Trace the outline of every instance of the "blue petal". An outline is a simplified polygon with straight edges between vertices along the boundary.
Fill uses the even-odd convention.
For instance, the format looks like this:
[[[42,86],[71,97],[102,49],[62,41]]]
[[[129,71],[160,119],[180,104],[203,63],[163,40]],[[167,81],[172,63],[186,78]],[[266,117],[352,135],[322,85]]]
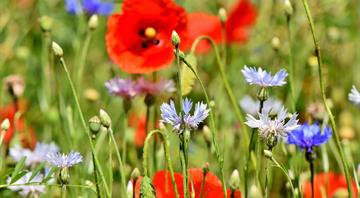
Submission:
[[[77,14],[81,13],[82,9],[80,4],[78,0],[65,0],[65,6],[67,11],[72,14]]]

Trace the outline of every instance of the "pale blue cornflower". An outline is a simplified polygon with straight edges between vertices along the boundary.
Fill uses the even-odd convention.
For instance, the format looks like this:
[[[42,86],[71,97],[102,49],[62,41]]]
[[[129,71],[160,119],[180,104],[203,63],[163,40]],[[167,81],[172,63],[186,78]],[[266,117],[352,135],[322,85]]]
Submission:
[[[48,144],[40,142],[38,142],[35,147],[34,150],[31,150],[26,148],[22,148],[18,145],[10,149],[9,153],[12,158],[17,162],[23,157],[26,157],[25,161],[25,165],[28,166],[34,166],[45,161],[46,161],[46,155],[49,153],[54,152],[58,152],[59,148],[53,143]]]
[[[33,173],[32,172],[28,172],[23,176],[15,182],[10,184],[11,180],[11,178],[7,178],[7,184],[9,184],[8,188],[13,191],[15,191],[19,193],[22,197],[30,197],[28,196],[35,197],[39,197],[40,194],[45,192],[45,190],[46,186],[44,184],[40,184],[43,180],[44,179],[43,175],[39,173],[35,177],[30,180],[31,177]],[[35,184],[27,184],[29,183],[37,183]]]
[[[313,147],[315,147],[325,143],[330,139],[332,135],[332,131],[330,127],[325,127],[323,133],[321,131],[320,125],[316,123],[311,125],[304,123],[303,125],[289,133],[287,138],[287,142],[290,144],[294,144],[301,148],[302,149],[306,149],[306,152],[312,152]]]
[[[186,98],[182,100],[182,111],[184,112],[177,113],[175,106],[174,101],[171,100],[169,104],[168,103],[164,103],[160,106],[161,116],[161,122],[163,123],[167,123],[171,125],[172,125],[174,131],[181,133],[183,132],[182,125],[188,129],[191,130],[195,130],[202,121],[206,119],[209,114],[210,110],[210,109],[207,108],[207,105],[201,102],[197,102],[195,105],[195,109],[193,114],[191,116],[190,112],[192,108],[193,104],[191,100],[190,100]]]
[[[112,11],[114,6],[113,3],[109,2],[103,2],[99,0],[82,0],[80,3],[80,0],[65,0],[65,6],[67,11],[72,14],[79,14],[83,12],[85,12],[91,15],[95,14],[104,15],[110,15]]]
[[[260,102],[259,100],[255,100],[251,97],[247,95],[243,97],[240,102],[240,106],[246,113],[251,115],[256,116],[259,111],[260,107]],[[271,97],[264,101],[263,108],[262,110],[265,111],[269,111],[271,115],[272,114],[276,114],[280,111],[283,106],[282,102],[279,100]]]
[[[268,139],[273,137],[277,138],[282,137],[286,137],[287,134],[300,126],[298,124],[297,113],[292,114],[289,120],[287,122],[286,120],[288,113],[287,111],[283,106],[274,119],[273,119],[269,111],[262,111],[262,114],[258,113],[259,117],[259,119],[256,118],[249,114],[247,114],[247,120],[245,124],[252,128],[257,128],[261,137],[264,139]]]
[[[136,86],[136,84],[133,80],[129,79],[114,78],[110,80],[109,79],[106,83],[105,81],[105,86],[110,94],[117,95],[115,96],[120,96],[125,98],[130,99],[134,97],[138,94]]]
[[[349,100],[355,104],[355,105],[360,106],[360,92],[358,91],[354,85],[353,84],[351,91],[348,95]]]
[[[55,152],[47,154],[47,161],[53,166],[60,168],[67,168],[79,163],[82,162],[82,156],[79,152],[75,152],[71,151],[68,155],[59,153],[60,152]]]
[[[243,69],[241,71],[243,74],[247,83],[251,84],[249,85],[256,84],[260,86],[260,87],[264,87],[281,86],[286,84],[285,78],[289,75],[288,74],[284,68],[279,71],[273,76],[271,74],[259,67],[257,71],[255,67],[248,67],[245,65]]]

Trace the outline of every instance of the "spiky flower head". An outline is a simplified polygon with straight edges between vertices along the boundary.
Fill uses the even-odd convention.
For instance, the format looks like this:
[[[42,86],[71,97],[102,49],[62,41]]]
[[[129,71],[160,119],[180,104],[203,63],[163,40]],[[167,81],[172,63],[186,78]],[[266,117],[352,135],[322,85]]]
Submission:
[[[268,72],[259,67],[257,70],[255,67],[247,67],[246,64],[242,70],[241,70],[245,78],[246,82],[250,84],[250,85],[255,84],[259,85],[260,87],[264,87],[281,86],[286,84],[285,78],[289,75],[288,74],[284,68],[279,71],[273,76]]]
[[[53,166],[60,168],[66,168],[71,167],[81,162],[82,162],[82,156],[79,152],[75,152],[71,151],[68,155],[58,152],[54,152],[47,154],[47,161]]]

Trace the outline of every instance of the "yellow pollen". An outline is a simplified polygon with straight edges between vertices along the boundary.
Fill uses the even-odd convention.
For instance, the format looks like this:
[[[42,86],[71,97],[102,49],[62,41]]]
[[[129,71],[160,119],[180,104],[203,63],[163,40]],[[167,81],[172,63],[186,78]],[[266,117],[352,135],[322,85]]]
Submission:
[[[145,37],[149,38],[150,39],[154,38],[155,37],[157,33],[155,29],[156,28],[151,27],[147,27],[149,28],[146,28],[144,33]]]

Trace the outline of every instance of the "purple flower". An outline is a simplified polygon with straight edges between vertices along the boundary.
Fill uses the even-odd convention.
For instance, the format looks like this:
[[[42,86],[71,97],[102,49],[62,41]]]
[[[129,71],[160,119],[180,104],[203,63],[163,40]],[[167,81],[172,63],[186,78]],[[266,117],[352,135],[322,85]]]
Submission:
[[[323,133],[321,133],[321,129],[319,125],[317,124],[307,125],[309,124],[305,123],[303,125],[288,134],[288,136],[287,140],[289,144],[294,144],[301,148],[302,149],[306,149],[307,152],[311,152],[313,147],[315,147],[325,143],[329,140],[332,135],[332,131],[330,127],[325,127]]]
[[[47,154],[47,161],[53,166],[55,166],[61,168],[67,168],[79,163],[82,162],[82,156],[79,152],[75,152],[71,151],[68,155],[59,153],[60,152],[55,152]]]
[[[292,114],[292,115],[288,121],[285,120],[287,117],[288,112],[287,111],[283,106],[274,119],[273,119],[269,111],[264,111],[263,110],[261,114],[258,113],[259,117],[259,119],[256,118],[249,114],[247,114],[247,120],[245,124],[252,128],[257,128],[259,131],[260,136],[264,139],[268,139],[272,137],[284,137],[291,131],[292,131],[298,127],[299,127],[296,113]]]
[[[174,101],[171,100],[169,104],[168,103],[164,103],[160,106],[161,116],[161,122],[166,123],[167,123],[173,126],[173,130],[177,132],[182,133],[183,129],[180,128],[183,123],[185,127],[190,130],[195,130],[202,121],[206,119],[209,114],[210,109],[207,108],[207,105],[201,102],[196,103],[195,108],[193,115],[190,114],[193,105],[192,101],[186,98],[182,100],[183,106],[182,108],[183,112],[177,113],[175,106]]]
[[[136,96],[137,95],[136,84],[135,82],[129,79],[114,78],[106,82],[105,83],[105,87],[107,88],[108,92],[114,95],[119,96],[130,99]]]
[[[106,15],[110,15],[112,11],[114,6],[113,3],[109,2],[102,2],[99,0],[82,0],[82,4],[81,5],[80,0],[65,0],[65,3],[66,9],[69,13],[74,14],[79,14],[83,12],[84,11],[89,14],[91,15],[95,14]]]
[[[246,82],[250,84],[250,85],[255,84],[256,84],[262,87],[282,86],[282,85],[286,84],[286,83],[285,79],[288,75],[285,69],[282,69],[279,71],[273,76],[269,73],[259,67],[257,71],[256,68],[252,67],[247,67],[246,64],[242,70],[241,70],[245,78]]]
[[[142,77],[137,80],[136,87],[137,92],[144,94],[157,95],[163,92],[168,92],[170,93],[176,91],[174,82],[171,80],[161,80],[157,82],[152,82],[147,80]]]
[[[35,149],[33,150],[22,148],[20,146],[16,146],[10,149],[9,153],[12,158],[16,161],[18,162],[21,158],[25,156],[26,157],[25,164],[27,166],[34,166],[46,160],[46,156],[47,154],[52,152],[56,152],[59,150],[57,146],[53,143],[49,144],[38,142],[36,145]]]
[[[19,194],[23,197],[28,197],[30,196],[39,197],[39,194],[44,193],[45,191],[46,186],[44,184],[40,184],[43,180],[43,176],[42,174],[38,174],[33,178],[30,180],[31,176],[33,173],[32,172],[28,172],[18,180],[15,182],[11,184],[10,184],[11,178],[9,178],[8,177],[7,182],[9,185],[10,186],[6,187],[13,191],[19,192]],[[39,183],[37,184],[33,184],[29,185],[28,183]]]
[[[360,93],[353,84],[351,91],[348,95],[349,100],[352,101],[355,105],[360,106]]]

